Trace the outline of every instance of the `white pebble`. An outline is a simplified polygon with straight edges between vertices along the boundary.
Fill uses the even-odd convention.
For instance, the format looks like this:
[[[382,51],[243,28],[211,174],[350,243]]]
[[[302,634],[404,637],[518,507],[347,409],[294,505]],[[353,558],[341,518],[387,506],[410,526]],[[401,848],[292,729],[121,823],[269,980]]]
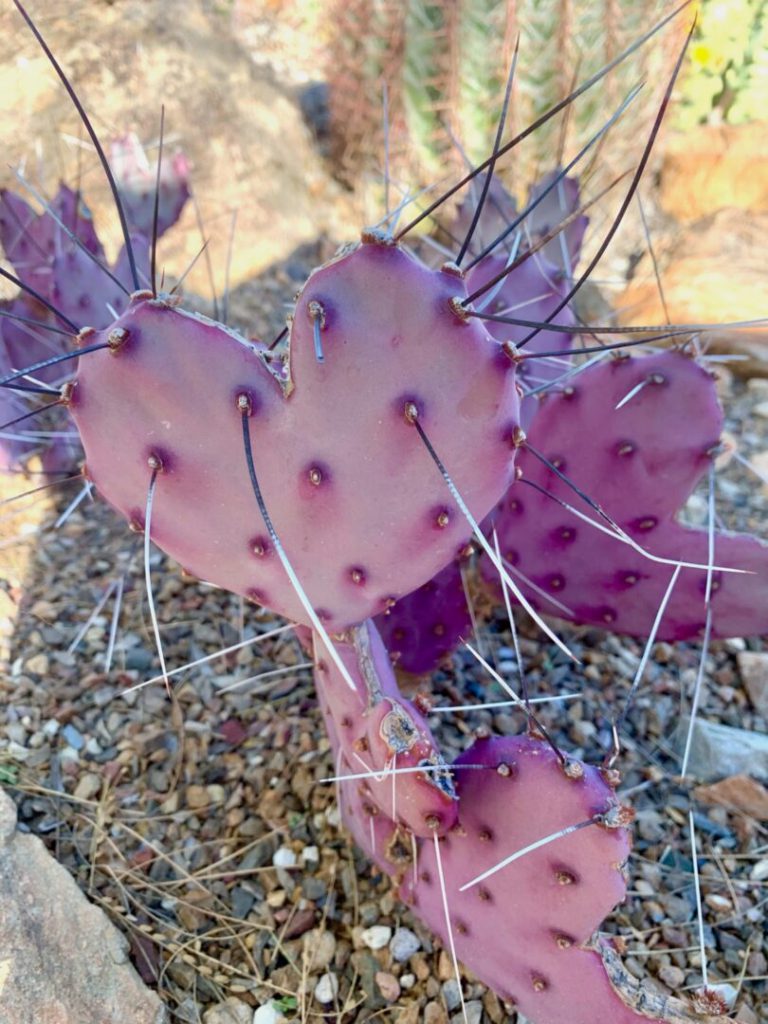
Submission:
[[[364,929],[361,936],[363,942],[370,950],[377,950],[382,948],[388,944],[392,936],[392,930],[389,926],[375,925],[374,926]]]
[[[328,1004],[333,1002],[338,994],[339,986],[337,977],[331,973],[325,973],[320,978],[315,988],[314,993],[316,999],[323,1004]]]
[[[253,1024],[279,1024],[287,1020],[271,1000],[255,1009],[253,1017]]]
[[[297,862],[297,857],[295,852],[289,847],[284,846],[277,849],[272,860],[273,866],[277,867],[288,868],[296,866]]]
[[[313,846],[307,846],[303,848],[301,856],[304,863],[318,863],[320,858],[319,855],[319,848],[314,844]]]

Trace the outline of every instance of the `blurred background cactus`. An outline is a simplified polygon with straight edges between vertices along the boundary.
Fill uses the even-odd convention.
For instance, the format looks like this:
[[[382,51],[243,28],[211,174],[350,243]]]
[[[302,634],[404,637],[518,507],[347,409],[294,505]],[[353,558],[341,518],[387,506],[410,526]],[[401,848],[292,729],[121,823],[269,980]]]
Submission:
[[[352,179],[364,168],[380,171],[383,148],[382,95],[386,83],[389,103],[391,169],[393,176],[417,173],[421,178],[461,166],[464,160],[479,162],[491,147],[503,99],[504,85],[518,36],[520,45],[507,130],[509,137],[556,103],[641,34],[654,21],[675,7],[665,0],[608,0],[586,3],[569,0],[410,0],[406,3],[357,0],[353,3],[335,1],[331,20],[336,29],[328,54],[328,76],[334,151],[347,178]],[[505,162],[508,179],[518,191],[563,152],[585,141],[602,118],[640,81],[646,82],[641,94],[612,132],[612,143],[600,151],[600,176],[605,181],[617,171],[627,149],[615,139],[632,144],[643,134],[650,112],[657,102],[685,26],[681,20],[653,47],[644,48],[574,106],[566,117],[552,119]]]

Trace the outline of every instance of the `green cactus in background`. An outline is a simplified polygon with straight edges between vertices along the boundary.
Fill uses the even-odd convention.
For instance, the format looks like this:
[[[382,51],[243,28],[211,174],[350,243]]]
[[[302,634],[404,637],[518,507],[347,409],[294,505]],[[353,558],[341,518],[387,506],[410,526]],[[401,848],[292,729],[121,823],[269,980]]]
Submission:
[[[737,124],[765,118],[768,92],[768,6],[764,0],[702,0],[695,37],[691,46],[689,69],[682,83],[676,117],[676,125],[684,130],[699,123],[724,121]]]
[[[381,118],[383,82],[388,86],[393,168],[424,177],[462,165],[457,141],[470,161],[479,161],[492,144],[501,107],[505,81],[517,38],[520,45],[507,133],[512,134],[566,96],[577,79],[583,80],[612,58],[656,18],[674,9],[670,0],[426,0],[408,0],[402,4],[365,0],[336,4],[336,37],[330,48],[329,73],[332,120],[346,172],[357,172],[366,162],[381,166],[382,140]],[[600,156],[601,176],[623,170],[625,147],[616,144],[617,135],[631,145],[643,134],[685,27],[684,19],[672,25],[657,46],[644,49],[570,109],[566,118],[555,118],[526,143],[505,166],[513,168],[514,188],[531,179],[541,166],[551,166],[562,148],[583,143],[598,123],[641,80],[646,87],[611,134],[614,141]]]

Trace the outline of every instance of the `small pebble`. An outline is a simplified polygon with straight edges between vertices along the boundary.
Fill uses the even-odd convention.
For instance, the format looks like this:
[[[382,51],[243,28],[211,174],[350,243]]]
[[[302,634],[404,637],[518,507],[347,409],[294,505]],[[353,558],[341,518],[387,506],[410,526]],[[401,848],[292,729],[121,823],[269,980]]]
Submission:
[[[465,1003],[465,1013],[460,1012],[451,1018],[451,1024],[480,1024],[482,1015],[483,1008],[481,1000],[472,1000]]]
[[[706,905],[718,913],[730,913],[733,909],[731,901],[727,898],[718,894],[711,894],[706,895],[705,900]]]
[[[329,967],[335,955],[337,943],[335,937],[332,932],[314,927],[303,935],[303,945],[305,962],[310,973],[325,970]]]
[[[435,1001],[431,1001],[425,1006],[423,1020],[424,1024],[447,1024],[447,1015],[443,1006],[439,1003]]]
[[[338,994],[339,987],[338,980],[335,974],[329,973],[323,974],[315,987],[314,993],[316,1000],[322,1004],[328,1004],[333,1002]]]
[[[79,778],[74,794],[75,797],[82,800],[90,801],[100,792],[102,783],[100,776],[94,773],[86,773]]]
[[[685,980],[685,972],[677,966],[671,965],[665,965],[660,968],[658,974],[661,981],[670,989],[675,992],[682,986]]]
[[[401,989],[398,979],[388,972],[378,971],[375,975],[375,980],[383,998],[389,1002],[394,1002],[399,998]]]
[[[406,961],[421,948],[421,943],[418,937],[414,932],[407,928],[402,927],[396,929],[390,943],[390,951],[394,960],[401,963]]]
[[[277,849],[273,856],[272,861],[273,866],[285,868],[295,867],[297,863],[297,855],[290,847],[284,846]]]
[[[256,1009],[253,1015],[252,1024],[282,1024],[286,1019],[271,1000]]]
[[[416,978],[414,974],[410,973],[406,973],[401,976],[399,980],[402,989],[407,990],[413,987],[416,982]]]
[[[389,926],[376,925],[371,927],[364,929],[361,935],[362,941],[369,949],[374,950],[381,949],[388,944],[392,936],[392,930]]]
[[[46,675],[49,670],[49,658],[44,654],[37,654],[26,660],[25,665],[25,671],[34,674],[42,676]]]
[[[461,1003],[461,995],[458,983],[456,978],[451,978],[443,983],[442,988],[443,997],[446,1005],[449,1011],[453,1011],[459,1007]]]
[[[82,750],[85,744],[85,740],[81,733],[71,724],[67,724],[62,730],[62,736],[66,743],[76,751]]]
[[[203,1024],[252,1024],[254,1017],[252,1009],[248,1004],[236,998],[231,997],[205,1011],[203,1018]]]

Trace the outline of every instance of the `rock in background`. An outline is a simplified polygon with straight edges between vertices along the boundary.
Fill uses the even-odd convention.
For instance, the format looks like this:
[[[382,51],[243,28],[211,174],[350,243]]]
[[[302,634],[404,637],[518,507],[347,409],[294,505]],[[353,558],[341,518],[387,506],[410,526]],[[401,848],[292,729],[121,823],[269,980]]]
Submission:
[[[233,210],[238,210],[230,280],[235,286],[324,233],[344,240],[357,221],[347,217],[348,198],[322,164],[291,88],[253,61],[224,5],[212,5],[199,0],[75,0],[67,4],[31,0],[27,6],[69,76],[103,143],[130,128],[146,143],[158,140],[161,105],[165,105],[166,154],[179,145],[191,160],[193,184],[210,246],[189,278],[192,291],[210,296],[206,262],[209,255],[219,296],[223,290]],[[0,16],[0,138],[3,148],[3,167],[24,165],[27,177],[51,194],[60,175],[76,182],[80,163],[84,193],[95,217],[100,236],[117,248],[120,231],[101,168],[65,90],[12,5],[4,3]],[[187,205],[182,220],[161,244],[159,265],[178,278],[199,252],[202,243],[192,203]],[[2,171],[0,183],[16,187],[9,170]]]
[[[11,799],[0,790],[0,1020],[5,1024],[165,1024],[168,1018],[156,994],[145,988],[128,960],[128,943],[99,909],[89,903],[67,871],[49,855],[40,839],[16,831],[16,808]]]
[[[643,256],[636,275],[619,300],[624,324],[664,324],[669,320],[680,323],[713,323],[759,319],[768,314],[765,296],[765,271],[768,255],[768,122],[731,126],[702,126],[667,141],[658,196],[661,213],[653,224],[654,247],[659,264],[666,307],[662,303],[647,253]],[[745,330],[726,329],[701,335],[713,351],[741,356],[728,366],[743,376],[768,375],[768,324]]]

